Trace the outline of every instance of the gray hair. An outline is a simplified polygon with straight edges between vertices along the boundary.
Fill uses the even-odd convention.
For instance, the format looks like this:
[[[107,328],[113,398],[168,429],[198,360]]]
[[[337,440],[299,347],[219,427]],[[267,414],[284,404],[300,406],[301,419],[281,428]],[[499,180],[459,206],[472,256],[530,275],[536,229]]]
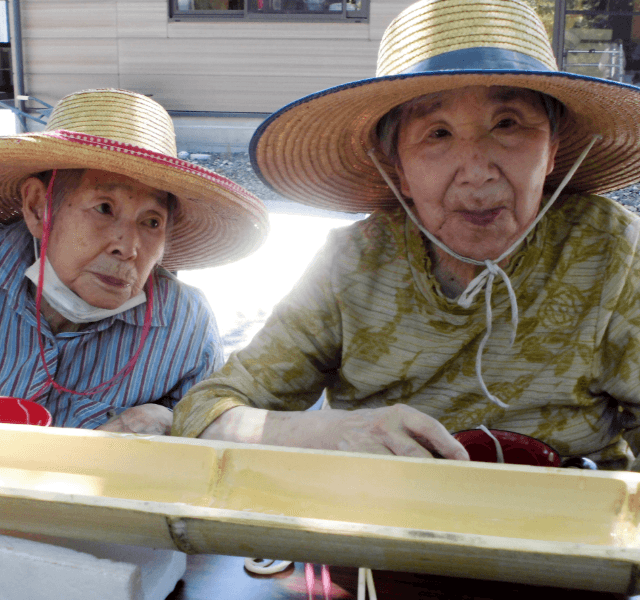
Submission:
[[[379,148],[395,166],[399,164],[398,148],[398,139],[400,126],[405,123],[412,117],[419,106],[433,95],[429,94],[415,98],[393,108],[380,119],[376,128]],[[558,135],[566,110],[563,104],[555,98],[544,93],[531,90],[544,109],[550,125],[550,130],[552,139]]]
[[[86,169],[59,169],[56,174],[52,191],[52,215],[55,215],[63,202],[66,195],[75,191],[79,187],[83,175]],[[50,170],[32,175],[38,179],[48,188],[53,172],[54,171]]]

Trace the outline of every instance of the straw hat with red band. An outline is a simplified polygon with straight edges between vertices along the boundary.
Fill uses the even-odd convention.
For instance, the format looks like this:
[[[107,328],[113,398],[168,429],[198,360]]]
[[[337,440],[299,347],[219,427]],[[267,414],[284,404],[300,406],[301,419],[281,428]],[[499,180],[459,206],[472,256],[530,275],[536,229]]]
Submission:
[[[380,45],[376,77],[331,88],[303,98],[277,111],[260,126],[251,141],[250,152],[253,165],[260,178],[274,190],[296,201],[318,207],[349,212],[369,212],[377,208],[396,207],[398,202],[367,154],[377,147],[376,125],[388,111],[405,102],[430,93],[475,85],[522,87],[545,93],[560,100],[568,110],[560,132],[560,142],[555,168],[545,181],[549,189],[556,187],[595,133],[601,136],[566,188],[567,192],[600,193],[618,189],[640,180],[640,89],[620,83],[558,71],[545,29],[534,10],[520,0],[423,0],[407,8],[387,27]],[[375,155],[395,178],[393,167],[378,150]]]
[[[169,270],[196,269],[228,263],[250,254],[263,242],[268,231],[268,215],[264,204],[252,194],[232,181],[211,171],[177,158],[174,129],[170,116],[158,103],[145,96],[124,90],[99,89],[80,91],[64,98],[55,106],[44,132],[0,137],[0,222],[7,223],[22,218],[19,187],[25,178],[35,173],[55,169],[98,169],[125,175],[152,187],[171,193],[177,197],[178,203],[168,235],[162,265]]]

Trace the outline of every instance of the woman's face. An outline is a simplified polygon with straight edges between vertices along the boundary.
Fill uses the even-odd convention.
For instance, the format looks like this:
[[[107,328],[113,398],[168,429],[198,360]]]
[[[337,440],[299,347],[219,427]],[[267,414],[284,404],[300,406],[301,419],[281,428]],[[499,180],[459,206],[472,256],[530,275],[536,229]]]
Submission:
[[[537,96],[531,91],[520,88],[473,86],[430,95],[414,109],[408,119],[400,125],[398,140],[399,163],[397,169],[403,194],[413,200],[418,215],[426,229],[458,254],[478,260],[496,259],[521,235],[535,218],[539,210],[545,178],[553,170],[558,139],[552,139],[547,115]]]
[[[121,174],[89,169],[84,171],[77,188],[66,194],[55,215],[48,244],[47,255],[57,275],[64,284],[93,307],[116,309],[141,291],[155,265],[160,262],[164,252],[168,214],[166,203],[167,194]],[[32,221],[30,206],[37,208],[38,215],[43,215],[46,198],[44,184],[35,178],[30,178],[23,184],[24,212],[28,223]],[[42,226],[41,220],[29,227],[33,235],[40,238]]]

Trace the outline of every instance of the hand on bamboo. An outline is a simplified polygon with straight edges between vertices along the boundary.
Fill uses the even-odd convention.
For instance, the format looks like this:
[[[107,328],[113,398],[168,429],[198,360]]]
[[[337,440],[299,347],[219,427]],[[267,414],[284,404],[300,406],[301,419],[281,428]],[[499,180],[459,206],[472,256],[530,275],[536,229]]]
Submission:
[[[303,412],[271,411],[247,407],[238,407],[228,410],[203,431],[201,438],[270,445],[420,457],[431,457],[433,451],[446,458],[460,460],[469,460],[468,454],[464,448],[438,421],[411,407],[401,404],[376,409],[307,411]]]
[[[170,434],[173,417],[172,411],[161,405],[150,403],[129,408],[97,428],[99,430],[121,433],[136,433],[158,435],[168,435]]]
[[[446,458],[461,460],[469,460],[468,452],[444,427],[440,422],[414,408],[401,404],[375,409],[362,409],[351,411],[339,411],[340,415],[326,433],[332,438],[332,449],[348,451],[416,457],[431,457],[434,451]]]

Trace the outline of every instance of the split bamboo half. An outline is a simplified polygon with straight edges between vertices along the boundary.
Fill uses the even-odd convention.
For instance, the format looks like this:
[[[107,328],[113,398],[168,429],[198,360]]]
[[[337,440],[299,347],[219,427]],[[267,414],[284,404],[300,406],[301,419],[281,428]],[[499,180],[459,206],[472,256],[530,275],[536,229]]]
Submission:
[[[186,439],[0,424],[0,530],[13,531],[176,549],[189,553],[228,554],[517,582],[631,594],[639,593],[640,537],[640,474],[625,472],[599,472],[427,459],[417,459],[236,444]]]

